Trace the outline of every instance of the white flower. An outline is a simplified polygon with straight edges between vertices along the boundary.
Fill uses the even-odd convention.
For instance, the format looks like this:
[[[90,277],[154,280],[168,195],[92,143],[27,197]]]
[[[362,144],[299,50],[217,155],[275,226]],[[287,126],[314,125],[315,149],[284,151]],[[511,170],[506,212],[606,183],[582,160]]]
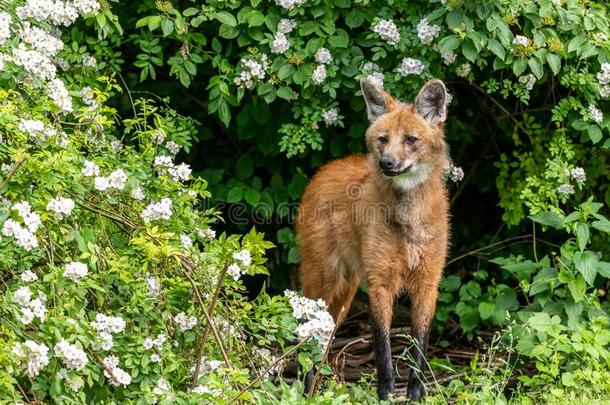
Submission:
[[[137,187],[133,189],[131,194],[132,198],[138,201],[141,201],[145,199],[145,194],[142,188],[141,187]]]
[[[166,220],[171,218],[172,212],[172,208],[171,210],[172,202],[170,198],[164,198],[160,201],[155,203],[151,203],[145,208],[141,214],[142,218],[146,224],[153,220],[164,219]]]
[[[0,45],[4,44],[5,40],[11,37],[10,27],[12,22],[12,18],[11,15],[3,11],[1,12],[0,13]]]
[[[149,298],[154,299],[158,297],[161,291],[161,284],[156,276],[148,274],[147,272],[146,279],[146,286]]]
[[[99,176],[94,178],[94,188],[100,191],[106,191],[109,187],[110,189],[110,183],[108,178]]]
[[[124,146],[120,140],[112,140],[110,143],[110,147],[113,152],[118,153],[122,150]]]
[[[604,119],[603,114],[595,105],[591,104],[589,104],[588,109],[589,109],[590,117],[592,121],[598,124],[601,124],[603,120]]]
[[[229,265],[227,269],[227,274],[230,275],[236,282],[241,276],[241,269],[238,264],[232,263],[234,264]]]
[[[108,316],[102,313],[97,313],[95,321],[90,322],[91,326],[99,332],[104,332],[112,334],[116,333],[123,332],[126,324],[123,318],[119,316]]]
[[[189,179],[192,171],[189,165],[185,163],[182,163],[174,167],[169,167],[168,172],[174,181],[185,181]]]
[[[32,282],[38,280],[38,276],[33,272],[30,270],[25,270],[20,276],[20,280],[23,282]]]
[[[282,18],[278,24],[277,28],[277,32],[285,34],[287,34],[293,31],[297,24],[295,20],[291,19]]]
[[[287,10],[291,10],[304,4],[305,0],[275,0],[275,3],[279,6]]]
[[[332,126],[336,124],[338,117],[338,112],[336,108],[332,108],[322,112],[322,117],[324,120],[326,125],[328,126]]]
[[[27,71],[43,80],[50,80],[56,77],[57,69],[49,57],[36,50],[27,49],[24,43],[20,43],[17,48],[13,49],[12,61],[17,65],[22,67]]]
[[[168,383],[167,382],[164,378],[160,378],[157,382],[156,386],[153,390],[153,394],[159,396],[164,395],[169,392],[170,392],[170,388]]]
[[[464,177],[464,172],[462,168],[457,166],[456,166],[452,163],[448,169],[447,172],[447,177],[452,181],[457,183],[458,182],[462,181]]]
[[[91,87],[87,86],[81,89],[81,97],[86,106],[91,110],[96,110],[99,106],[95,93]]]
[[[74,208],[75,204],[73,200],[69,198],[58,197],[50,200],[46,207],[47,210],[56,213],[59,218],[61,218],[64,216],[69,216]]]
[[[189,249],[193,246],[193,242],[191,238],[187,235],[183,234],[180,237],[181,244],[185,249]]]
[[[78,262],[70,262],[65,265],[65,269],[63,274],[64,278],[75,281],[84,277],[88,274],[88,269],[86,264]]]
[[[528,46],[529,44],[529,39],[526,37],[522,35],[516,35],[514,39],[513,40],[513,44],[519,46]]]
[[[31,340],[28,340],[23,343],[17,343],[13,349],[13,352],[21,362],[26,362],[26,374],[31,378],[38,376],[40,372],[49,362],[48,352],[49,350],[47,346],[43,344],[39,344]]]
[[[210,228],[205,228],[207,229],[199,229],[197,232],[198,236],[203,239],[214,239],[216,235],[216,231],[215,231]]]
[[[329,64],[333,61],[332,56],[330,52],[327,48],[321,47],[316,52],[314,56],[314,57],[316,61],[317,62],[321,64]]]
[[[266,75],[266,70],[269,64],[267,55],[262,54],[259,62],[251,58],[242,58],[240,61],[241,70],[234,80],[236,85],[250,89],[254,86],[256,80],[263,80]]]
[[[125,186],[127,180],[127,176],[123,170],[121,169],[117,169],[110,174],[107,179],[108,179],[110,187],[115,188],[119,190],[123,190]]]
[[[298,320],[304,321],[296,329],[297,334],[303,339],[313,337],[322,347],[328,343],[335,326],[332,316],[328,313],[326,303],[321,299],[316,301],[298,295],[292,291],[286,290],[285,294],[288,298],[293,311],[293,316]]]
[[[443,63],[448,66],[449,65],[455,62],[457,56],[455,52],[451,51],[442,51],[441,54],[441,58],[443,59]]]
[[[536,82],[536,78],[532,73],[522,76],[518,78],[519,83],[524,84],[526,88],[528,91],[532,90],[534,85]]]
[[[398,71],[401,76],[414,75],[418,75],[422,73],[425,69],[425,65],[419,60],[412,58],[406,57],[402,59],[401,65]]]
[[[426,45],[431,43],[440,33],[440,26],[436,25],[430,25],[427,19],[423,17],[420,21],[417,26],[417,33],[418,37],[422,43]]]
[[[143,346],[146,350],[150,350],[153,347],[154,343],[153,339],[149,338],[146,338],[144,342],[143,341]]]
[[[574,187],[570,184],[563,184],[558,187],[558,191],[563,194],[567,196],[568,195],[574,194]]]
[[[150,361],[154,363],[159,363],[161,360],[160,354],[154,353],[150,355]]]
[[[111,385],[116,386],[122,385],[125,386],[129,385],[131,383],[132,379],[131,375],[124,370],[119,367],[118,366],[119,361],[117,357],[113,355],[105,357],[102,361],[105,366],[104,371],[104,375],[109,381]]]
[[[68,342],[64,339],[61,339],[54,347],[55,356],[56,356],[62,359],[64,363],[69,369],[76,370],[80,370],[84,368],[88,363],[88,359],[86,353],[75,345]]]
[[[281,32],[277,32],[271,44],[271,52],[275,54],[284,54],[290,47],[290,43],[287,38],[285,34]]]
[[[249,251],[245,249],[233,254],[233,258],[236,260],[240,261],[243,266],[249,266],[251,263],[251,255]]]
[[[158,167],[165,168],[170,167],[174,167],[174,164],[171,157],[162,155],[158,156],[156,156],[153,164]]]
[[[23,286],[14,292],[13,296],[13,300],[18,304],[23,307],[24,307],[28,306],[32,298],[32,293],[29,287]]]
[[[178,328],[180,332],[184,332],[193,328],[197,323],[197,318],[194,316],[190,316],[186,314],[183,312],[179,312],[174,318],[175,323],[178,325]]]
[[[84,167],[81,171],[81,173],[85,176],[89,177],[93,176],[97,176],[100,174],[100,170],[97,164],[86,159],[84,163]]]
[[[312,81],[315,85],[319,85],[323,83],[326,79],[327,76],[326,69],[325,65],[321,64],[317,65],[312,74]]]
[[[85,55],[83,58],[82,63],[84,67],[90,67],[95,68],[97,65],[97,61],[95,57],[90,55]]]
[[[39,52],[43,55],[47,57],[55,56],[59,51],[63,49],[64,43],[57,37],[45,30],[32,25],[26,21],[22,23],[22,27],[18,34],[23,43],[31,45],[33,49]]]
[[[610,63],[603,63],[601,66],[601,70],[597,74],[597,78],[599,82],[600,86],[600,95],[605,98],[610,97]]]
[[[464,78],[468,76],[471,70],[471,66],[469,63],[465,63],[463,64],[462,64],[456,68],[456,73],[459,77],[463,77]]]
[[[372,72],[372,73],[366,76],[366,80],[376,85],[381,88],[385,87],[384,86],[384,74],[381,72]]]
[[[586,180],[586,176],[584,168],[580,167],[574,167],[570,172],[570,174],[571,178],[575,180],[578,184],[582,185]]]
[[[396,25],[392,20],[385,20],[381,19],[375,23],[372,27],[372,31],[376,33],[380,36],[382,40],[386,41],[389,45],[397,45],[400,41],[400,34]]]
[[[178,144],[176,142],[169,140],[171,141],[166,142],[165,147],[168,151],[174,155],[176,155],[180,151],[182,147]]]

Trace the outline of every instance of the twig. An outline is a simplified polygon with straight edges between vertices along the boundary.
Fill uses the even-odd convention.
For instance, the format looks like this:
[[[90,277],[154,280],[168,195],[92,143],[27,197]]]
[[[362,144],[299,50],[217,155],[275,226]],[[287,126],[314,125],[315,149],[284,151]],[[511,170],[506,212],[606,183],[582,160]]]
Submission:
[[[200,343],[194,372],[193,376],[192,387],[195,388],[198,383],[200,372],[202,358],[204,350],[210,330],[211,323],[207,322]],[[228,269],[228,263],[225,263],[224,267],[220,273],[214,294],[209,308],[208,315],[212,319],[218,297],[226,274]]]
[[[22,160],[17,163],[9,173],[5,180],[3,182],[0,186],[0,194],[1,196],[4,189],[8,184],[19,168],[24,164],[27,159],[28,158],[23,158]]]
[[[270,365],[251,382],[245,387],[235,396],[229,401],[229,405],[230,405],[236,402],[242,394],[251,388],[257,383],[265,376],[278,364],[291,355],[301,346],[305,343],[309,341],[309,338],[302,341],[295,346],[288,352],[283,355]]]
[[[339,326],[339,323],[336,323],[327,343],[324,354],[319,366],[317,368],[312,383],[311,388],[308,394],[308,400],[310,400],[314,393],[316,389],[318,379],[320,375],[321,369],[326,363],[333,339],[337,330]],[[337,319],[341,319],[341,315],[346,309],[344,305],[337,317]]]
[[[517,240],[523,240],[527,239],[532,236],[528,234],[510,238],[505,240],[494,243],[484,247],[479,248],[463,254],[459,256],[448,261],[447,264],[448,265],[469,256],[486,250],[492,247],[500,245]]]

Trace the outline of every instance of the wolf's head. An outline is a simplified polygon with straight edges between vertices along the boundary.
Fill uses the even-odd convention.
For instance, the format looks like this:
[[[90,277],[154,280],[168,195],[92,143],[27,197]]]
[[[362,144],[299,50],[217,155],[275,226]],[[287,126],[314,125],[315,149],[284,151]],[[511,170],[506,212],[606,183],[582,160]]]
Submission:
[[[361,80],[361,87],[367,107],[368,117],[371,123],[366,133],[366,141],[370,152],[378,164],[378,168],[386,177],[391,179],[396,188],[405,190],[413,188],[425,181],[432,170],[445,162],[445,145],[443,128],[446,117],[446,109],[447,91],[442,81],[433,78],[422,87],[413,104],[404,104],[397,101],[382,89],[367,80]]]

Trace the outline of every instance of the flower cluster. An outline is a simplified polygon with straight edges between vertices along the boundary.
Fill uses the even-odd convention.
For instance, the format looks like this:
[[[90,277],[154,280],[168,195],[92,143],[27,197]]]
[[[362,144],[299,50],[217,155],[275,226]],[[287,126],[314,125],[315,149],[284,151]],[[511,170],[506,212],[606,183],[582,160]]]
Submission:
[[[378,65],[372,62],[366,62],[362,68],[363,74],[365,75],[365,79],[381,88],[385,87],[384,86],[384,75]]]
[[[32,271],[31,270],[27,270],[22,273],[21,272],[20,279],[21,281],[26,283],[31,282],[38,280],[38,276]]]
[[[525,75],[518,78],[519,83],[523,84],[528,91],[531,91],[536,82],[536,78],[532,73]]]
[[[88,363],[88,359],[86,353],[75,345],[70,343],[64,339],[61,339],[54,347],[55,356],[63,360],[66,367],[73,370],[80,370],[84,368]]]
[[[29,251],[39,246],[35,233],[41,224],[40,216],[36,213],[32,211],[30,204],[27,202],[23,201],[15,204],[14,203],[13,210],[17,210],[24,223],[25,227],[18,222],[10,218],[5,221],[2,228],[2,235],[14,238],[17,245]]]
[[[78,262],[71,262],[65,265],[65,269],[63,274],[64,278],[75,281],[84,277],[88,274],[88,269],[86,264]]]
[[[457,57],[456,53],[452,51],[441,51],[440,54],[444,64],[448,66],[453,63],[454,63]]]
[[[558,188],[558,192],[567,196],[568,195],[574,194],[574,186],[570,184],[566,183],[565,184],[561,184]]]
[[[174,155],[178,154],[182,147],[178,144],[176,142],[169,140],[171,141],[169,141],[165,143],[165,147],[170,153]]]
[[[291,19],[282,18],[279,22],[277,26],[277,32],[285,34],[291,33],[296,27],[297,24],[295,20]]]
[[[604,119],[603,114],[595,105],[591,104],[588,105],[590,119],[594,122],[598,124],[601,124],[603,120]]]
[[[271,44],[271,52],[275,54],[282,54],[286,52],[290,47],[290,43],[285,33],[280,32],[278,31],[275,36]]]
[[[123,190],[126,184],[128,176],[126,174],[122,169],[118,169],[110,173],[108,177],[100,176],[95,177],[94,182],[94,188],[100,191],[105,191],[112,188],[119,190]]]
[[[146,196],[142,187],[135,187],[132,191],[131,195],[134,200],[140,201],[144,200]]]
[[[74,208],[75,204],[73,200],[68,198],[56,197],[58,198],[52,198],[47,205],[46,209],[55,213],[57,217],[61,219],[65,216],[69,216]]]
[[[46,345],[37,343],[32,340],[28,340],[23,343],[17,343],[12,351],[21,363],[25,363],[26,373],[30,378],[36,377],[40,372],[49,362],[48,354],[49,350]]]
[[[447,177],[452,181],[457,183],[458,182],[462,181],[464,177],[464,172],[462,168],[454,165],[452,162],[446,172]]]
[[[586,176],[584,168],[580,167],[574,167],[570,172],[570,177],[576,181],[579,185],[582,185],[586,180]]]
[[[610,63],[603,63],[601,66],[601,70],[597,74],[597,78],[601,87],[600,88],[600,95],[603,97],[610,97]]]
[[[396,25],[392,20],[387,20],[381,19],[372,25],[372,31],[378,34],[382,40],[386,41],[389,45],[397,45],[400,41],[400,34]]]
[[[465,78],[470,74],[471,70],[471,65],[468,63],[463,63],[456,68],[456,74],[460,77]]]
[[[88,177],[94,176],[98,176],[100,173],[100,169],[98,165],[88,160],[85,160],[83,169],[81,170],[81,174]]]
[[[34,140],[39,147],[43,142],[51,139],[56,137],[58,133],[56,129],[46,126],[42,121],[33,119],[20,119],[18,129],[23,132],[28,134],[28,136]]]
[[[305,3],[305,0],[275,0],[275,3],[279,6],[287,10],[291,10],[295,8],[300,6]]]
[[[56,25],[63,25],[67,26],[71,24],[81,15],[97,12],[100,8],[98,1],[94,0],[85,0],[63,1],[57,0],[51,1],[31,0],[27,0],[24,6],[18,7],[16,11],[18,16],[23,19],[30,18],[40,21],[48,20]]]
[[[337,123],[338,115],[338,110],[335,108],[330,108],[330,109],[323,111],[321,115],[324,120],[325,124],[328,126],[332,126],[336,124]]]
[[[29,287],[23,286],[17,289],[13,295],[14,302],[20,305],[21,313],[20,321],[25,325],[30,324],[37,317],[41,323],[43,322],[47,311],[45,306],[46,296],[43,292],[39,291],[37,298],[32,299],[33,295]]]
[[[4,44],[4,43],[11,35],[10,28],[12,21],[12,17],[7,13],[3,11],[1,12],[0,13],[0,45]]]
[[[61,369],[57,372],[57,376],[60,380],[64,380],[66,385],[73,391],[78,391],[83,388],[84,384],[83,378],[76,376],[71,377],[66,369]]]
[[[401,65],[398,70],[398,73],[402,76],[415,75],[419,75],[424,71],[425,67],[424,63],[422,61],[412,58],[406,57],[402,59]]]
[[[119,360],[116,356],[112,355],[106,357],[101,361],[104,365],[104,375],[109,381],[111,385],[115,386],[119,386],[121,385],[126,386],[130,384],[132,379],[131,375],[127,372],[118,366]]]
[[[530,42],[528,38],[522,35],[516,35],[513,40],[513,44],[517,46],[527,47],[528,46]]]
[[[190,316],[183,312],[179,312],[174,318],[175,323],[178,325],[178,329],[180,332],[184,332],[193,328],[198,322],[196,316]]]
[[[326,346],[328,344],[335,326],[333,319],[327,309],[326,303],[320,299],[316,301],[300,296],[293,291],[286,290],[284,295],[288,298],[293,311],[293,315],[297,320],[304,321],[297,327],[296,331],[300,338],[305,339],[312,337],[322,346]]]
[[[330,52],[327,48],[321,47],[316,52],[314,56],[314,58],[318,63],[323,64],[328,64],[332,63],[333,58]]]
[[[191,238],[187,235],[186,234],[182,234],[181,236],[180,234],[180,242],[184,249],[189,249],[193,246],[193,242]]]
[[[192,170],[188,164],[184,163],[178,164],[180,165],[175,165],[170,157],[161,155],[156,157],[154,161],[154,164],[160,174],[167,174],[175,181],[186,181],[190,178]]]
[[[312,81],[315,85],[321,85],[325,81],[327,77],[326,66],[322,64],[318,64],[315,68],[313,72],[311,77]]]
[[[269,66],[268,58],[266,54],[262,54],[259,62],[252,58],[242,58],[240,61],[241,69],[239,74],[234,80],[235,84],[241,87],[244,87],[248,89],[252,89],[256,80],[262,80],[266,77],[266,72]]]
[[[93,328],[98,332],[98,338],[93,346],[97,350],[101,349],[106,351],[111,349],[114,345],[112,334],[115,334],[124,331],[126,323],[122,317],[118,316],[107,316],[101,313],[97,313],[95,321],[90,323]]]
[[[147,224],[154,220],[162,219],[167,220],[171,218],[172,212],[172,200],[169,198],[162,198],[159,202],[151,203],[142,211],[141,216],[144,222]]]
[[[430,25],[427,18],[421,19],[416,28],[418,37],[423,44],[426,45],[430,44],[440,33],[440,26],[436,25]]]

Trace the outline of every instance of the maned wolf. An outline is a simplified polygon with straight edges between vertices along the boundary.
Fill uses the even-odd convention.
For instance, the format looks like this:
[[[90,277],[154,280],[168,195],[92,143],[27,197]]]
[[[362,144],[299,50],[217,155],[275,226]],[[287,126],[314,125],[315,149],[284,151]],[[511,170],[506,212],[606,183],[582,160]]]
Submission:
[[[371,125],[365,133],[369,154],[350,156],[327,164],[318,171],[305,191],[296,224],[301,256],[300,275],[304,295],[313,299],[324,298],[337,325],[345,318],[361,280],[365,280],[368,289],[377,371],[378,396],[384,400],[395,389],[389,333],[392,319],[394,299],[404,292],[410,297],[412,336],[417,344],[412,352],[414,363],[408,382],[408,398],[417,402],[423,394],[422,374],[430,325],[435,312],[438,286],[446,260],[449,232],[448,200],[444,182],[444,172],[448,165],[444,135],[447,93],[443,82],[435,79],[425,84],[412,104],[401,103],[367,80],[360,81]]]

